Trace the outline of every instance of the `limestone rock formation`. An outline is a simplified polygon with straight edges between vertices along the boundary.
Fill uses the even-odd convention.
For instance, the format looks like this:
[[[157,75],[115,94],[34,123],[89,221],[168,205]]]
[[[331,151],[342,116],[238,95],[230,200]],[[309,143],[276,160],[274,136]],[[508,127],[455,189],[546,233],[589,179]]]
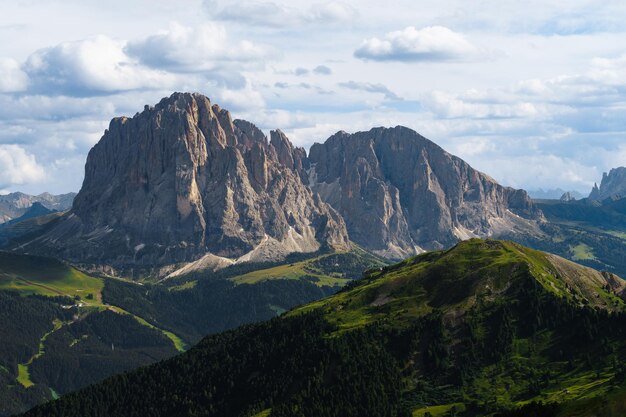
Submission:
[[[294,169],[298,154],[281,132],[272,132],[271,143],[252,123],[232,120],[229,113],[199,94],[176,93],[131,118],[122,117],[113,119],[103,137],[90,152],[86,163],[84,183],[69,214],[47,233],[21,247],[25,251],[45,252],[76,262],[117,266],[143,266],[168,265],[200,259],[208,253],[221,257],[263,261],[279,259],[293,252],[313,252],[325,247],[344,249],[350,245],[343,219],[306,186]]]
[[[600,201],[610,198],[622,198],[626,197],[626,167],[620,167],[611,169],[609,173],[604,173],[601,183],[599,187],[595,184],[589,196],[590,199]]]
[[[407,128],[399,126],[395,128],[379,128],[353,134],[339,132],[322,144],[316,144],[311,147],[309,158],[309,186],[344,216],[351,240],[379,254],[394,257],[402,257],[425,249],[444,248],[461,239],[510,233],[520,228],[532,227],[532,222],[543,217],[525,191],[500,186],[496,181],[472,168],[462,160],[449,154],[432,142]]]
[[[525,191],[504,187],[407,127],[379,128],[353,134],[339,132],[322,144],[312,145],[309,156],[304,149],[295,147],[281,130],[271,131],[268,139],[252,122],[231,119],[230,114],[200,94],[176,93],[131,118],[114,118],[101,140],[88,154],[83,186],[71,210],[43,234],[19,246],[19,250],[51,255],[84,264],[118,268],[161,268],[160,275],[174,275],[195,269],[217,269],[236,262],[278,260],[294,252],[313,252],[322,248],[347,249],[352,241],[380,255],[397,259],[427,249],[444,248],[466,238],[528,233],[543,217]]]

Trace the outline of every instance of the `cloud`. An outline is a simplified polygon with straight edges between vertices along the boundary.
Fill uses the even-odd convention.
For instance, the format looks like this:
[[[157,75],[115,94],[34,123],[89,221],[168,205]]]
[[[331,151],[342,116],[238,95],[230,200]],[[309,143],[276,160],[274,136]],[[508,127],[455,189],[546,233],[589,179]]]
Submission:
[[[262,64],[266,58],[276,56],[276,51],[269,47],[255,44],[247,40],[239,41],[234,41],[228,38],[226,30],[221,24],[207,23],[194,27],[187,27],[177,23],[172,23],[169,29],[141,40],[129,42],[125,49],[127,53],[149,67],[173,71],[192,72],[214,71],[228,64],[236,63],[237,67]]]
[[[421,95],[421,100],[427,110],[444,119],[460,118],[477,119],[505,119],[518,118],[539,121],[550,121],[577,131],[626,131],[626,122],[622,116],[626,108],[626,55],[613,58],[596,58],[592,60],[589,70],[580,74],[565,74],[543,79],[537,78],[522,80],[508,86],[486,89],[471,89],[459,92],[449,92],[438,90],[431,90]]]
[[[12,59],[4,58],[0,58],[0,93],[4,93],[19,92],[25,90],[27,87],[28,81],[28,77],[22,70],[18,62]]]
[[[88,39],[70,42],[65,42],[55,46],[38,50],[29,56],[24,66],[24,70],[30,79],[30,91],[48,94],[61,94],[75,96],[83,96],[114,93],[122,91],[156,88],[162,88],[174,85],[175,77],[162,71],[146,68],[130,57],[124,52],[125,42],[100,35]]]
[[[23,148],[17,145],[0,145],[0,166],[2,166],[2,170],[0,170],[0,189],[4,189],[14,185],[19,185],[41,181],[45,175],[44,169],[37,163],[35,156],[26,152]]]
[[[330,67],[323,65],[318,65],[313,69],[313,73],[320,75],[330,75],[332,74],[332,70]]]
[[[509,101],[503,100],[505,96],[496,92],[491,92],[486,94],[473,90],[460,94],[453,94],[442,91],[435,90],[427,93],[422,96],[421,101],[425,108],[434,113],[439,117],[448,119],[457,118],[490,119],[531,117],[549,113],[542,113],[547,111],[547,105],[537,103],[513,100]]]
[[[442,26],[430,26],[419,30],[412,26],[410,26],[402,30],[387,33],[383,39],[375,38],[366,39],[354,53],[354,56],[363,60],[417,62],[464,61],[469,60],[481,55],[480,51],[468,41],[462,35]]]
[[[9,121],[19,123],[25,119],[34,120],[64,121],[69,119],[80,118],[87,116],[102,117],[103,114],[114,114],[115,110],[114,104],[108,98],[101,98],[58,96],[32,95],[28,94],[0,94],[0,121]],[[0,141],[4,132],[0,131]],[[28,124],[24,124],[24,128],[28,128]]]
[[[213,93],[212,93],[216,100],[211,100],[230,111],[248,111],[257,110],[265,106],[265,102],[263,96],[248,83],[243,89],[236,90],[225,88],[219,88]]]
[[[365,82],[348,81],[339,83],[339,86],[349,89],[359,91],[363,91],[373,93],[378,93],[383,94],[386,99],[395,101],[403,99],[388,89],[385,85],[378,83],[377,84]]]
[[[345,3],[333,1],[334,2],[317,3],[312,5],[307,9],[298,8],[267,1],[244,0],[237,2],[235,7],[231,4],[222,8],[216,0],[205,0],[203,4],[205,10],[212,19],[229,21],[244,24],[269,27],[300,27],[307,24],[329,24],[348,21],[356,17],[357,13],[355,8]]]
[[[305,68],[299,67],[294,70],[294,74],[297,76],[302,76],[307,75],[309,74],[309,70]]]

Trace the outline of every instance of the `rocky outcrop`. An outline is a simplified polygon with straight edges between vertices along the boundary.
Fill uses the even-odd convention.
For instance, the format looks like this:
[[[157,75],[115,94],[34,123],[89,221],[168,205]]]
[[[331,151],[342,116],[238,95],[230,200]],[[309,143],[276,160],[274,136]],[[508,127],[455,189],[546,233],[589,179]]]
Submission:
[[[379,254],[394,257],[402,257],[422,250],[447,247],[460,239],[489,236],[512,232],[520,228],[532,227],[532,222],[543,216],[535,207],[525,191],[500,186],[493,179],[473,169],[462,160],[449,154],[435,144],[410,129],[401,126],[391,129],[379,128],[353,134],[339,132],[322,144],[316,144],[311,147],[309,158],[309,186],[344,216],[351,240]]]
[[[155,268],[160,275],[175,275],[195,269],[217,269],[237,262],[278,260],[294,252],[313,252],[323,248],[348,249],[349,239],[380,255],[397,258],[425,250],[450,246],[460,239],[529,232],[543,216],[524,191],[503,187],[407,127],[379,128],[353,134],[339,132],[322,144],[313,145],[308,156],[304,149],[295,147],[281,130],[271,131],[268,139],[252,122],[231,119],[230,114],[200,94],[176,93],[131,118],[114,118],[101,140],[89,153],[83,186],[70,212],[37,238],[18,247],[21,251],[43,253],[98,268]]]
[[[626,197],[626,167],[619,167],[617,168],[611,169],[609,173],[604,173],[599,187],[595,184],[589,196],[589,199],[600,201],[610,198],[617,199]]]
[[[281,132],[272,132],[271,143],[252,123],[232,120],[229,113],[199,94],[176,93],[131,118],[122,117],[113,119],[103,137],[90,152],[86,163],[84,183],[69,214],[50,231],[21,249],[43,251],[77,262],[118,266],[152,266],[194,261],[210,254],[227,258],[263,261],[279,259],[293,252],[313,252],[325,247],[344,249],[350,245],[343,219],[304,184],[296,170],[297,153]]]
[[[70,193],[58,195],[53,195],[49,193],[44,193],[34,196],[19,192],[4,195],[0,195],[0,223],[15,219],[25,214],[34,203],[39,203],[46,208],[50,210],[60,211],[64,211],[70,208],[76,193]]]

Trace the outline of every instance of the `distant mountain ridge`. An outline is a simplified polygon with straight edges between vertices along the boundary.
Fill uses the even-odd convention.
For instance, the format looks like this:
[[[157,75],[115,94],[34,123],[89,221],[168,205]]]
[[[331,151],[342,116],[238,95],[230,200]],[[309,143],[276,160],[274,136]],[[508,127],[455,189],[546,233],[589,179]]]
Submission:
[[[15,219],[21,216],[35,203],[39,203],[46,208],[50,210],[63,211],[68,210],[72,205],[76,193],[70,193],[58,195],[53,195],[49,193],[44,193],[34,196],[19,192],[4,195],[0,195],[0,224],[10,220]]]
[[[540,189],[528,190],[530,197],[534,199],[560,199],[564,195],[568,193],[572,198],[579,199],[584,198],[584,195],[577,191],[573,190],[565,190],[561,188],[550,189],[546,189],[538,188]]]
[[[379,128],[351,135],[340,131],[322,144],[314,144],[308,156],[303,148],[294,147],[281,130],[271,131],[269,139],[251,122],[231,119],[230,113],[200,94],[176,93],[152,107],[148,106],[132,118],[114,118],[101,140],[89,153],[84,182],[71,211],[40,237],[20,244],[20,251],[48,254],[76,262],[125,268],[161,266],[167,275],[183,263],[196,262],[195,267],[217,267],[243,261],[269,261],[283,258],[290,253],[348,249],[351,240],[380,255],[396,258],[451,245],[462,238],[497,236],[501,233],[536,233],[536,225],[543,217],[525,191],[504,187],[407,127]]]

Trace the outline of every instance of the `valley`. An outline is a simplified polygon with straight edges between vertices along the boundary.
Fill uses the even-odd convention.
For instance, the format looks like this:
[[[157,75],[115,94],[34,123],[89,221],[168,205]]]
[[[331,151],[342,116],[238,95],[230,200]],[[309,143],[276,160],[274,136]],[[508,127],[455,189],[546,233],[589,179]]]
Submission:
[[[50,258],[0,252],[0,294],[11,302],[0,302],[0,337],[11,341],[0,354],[0,364],[3,370],[0,415],[10,415],[111,375],[172,356],[187,349],[205,335],[236,327],[242,324],[268,319],[285,311],[296,305],[332,294],[347,282],[359,277],[363,269],[387,263],[362,251],[328,254],[281,265],[240,266],[217,274],[204,273],[178,277],[159,284],[127,281],[116,278],[92,276],[66,264]],[[16,335],[18,329],[34,328],[22,346]],[[44,316],[32,315],[32,307],[55,313]],[[19,319],[17,302],[27,315]],[[108,363],[107,368],[101,368],[101,362]],[[343,272],[338,272],[338,265],[342,265]],[[21,354],[16,349],[25,349]]]
[[[626,284],[620,279],[511,242],[473,239],[443,251],[430,252],[390,266],[374,269],[333,296],[299,307],[276,319],[207,337],[189,352],[158,364],[104,382],[30,411],[27,416],[74,416],[101,416],[96,398],[104,396],[110,399],[106,412],[122,416],[137,416],[149,408],[154,415],[191,414],[258,416],[328,415],[333,416],[408,416],[457,414],[467,416],[527,416],[532,409],[546,416],[592,417],[600,398],[607,417],[617,416],[623,411],[625,346],[623,319],[626,309],[624,298]]]

